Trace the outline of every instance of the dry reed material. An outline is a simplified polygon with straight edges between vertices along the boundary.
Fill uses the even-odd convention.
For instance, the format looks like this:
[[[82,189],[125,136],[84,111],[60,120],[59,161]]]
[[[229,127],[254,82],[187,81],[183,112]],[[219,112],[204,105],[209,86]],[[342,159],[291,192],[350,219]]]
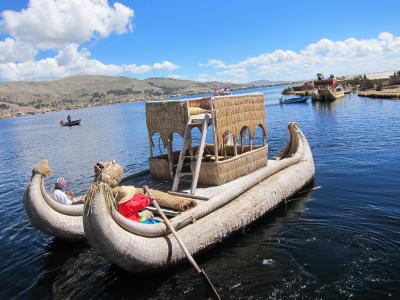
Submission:
[[[52,171],[49,166],[48,160],[42,160],[33,168],[32,173],[33,175],[37,173],[45,177],[51,176],[52,175]]]
[[[200,108],[207,110],[210,110],[211,108],[211,98],[209,97],[205,98],[201,98],[189,99],[187,100],[188,104],[189,107],[193,107]]]
[[[207,110],[199,107],[189,107],[189,110],[188,108],[189,115],[196,115],[201,114],[207,112]]]
[[[154,157],[149,159],[150,171],[151,174],[153,178],[162,179],[171,179],[171,177],[169,169],[169,164],[166,156],[164,155],[160,157]]]
[[[232,180],[250,173],[263,167],[267,166],[268,156],[268,146],[266,145],[259,148],[224,160],[212,162],[202,162],[199,175],[199,184],[208,185],[221,185]]]
[[[360,91],[358,92],[358,96],[374,98],[397,99],[395,98],[400,99],[400,88],[394,88],[390,89],[385,89],[381,91],[372,90],[366,91]]]
[[[222,148],[224,143],[223,138],[226,134],[228,132],[232,133],[236,142],[242,128],[247,127],[249,130],[250,137],[253,139],[257,126],[260,126],[265,137],[266,133],[266,122],[265,120],[266,116],[264,102],[264,94],[255,93],[254,94],[238,95],[215,97],[213,98],[212,103],[215,116],[215,127],[217,139],[218,149]]]
[[[61,239],[74,240],[79,240],[84,238],[82,219],[83,209],[83,205],[64,205],[54,200],[47,192],[44,185],[44,176],[40,173],[44,173],[48,174],[48,172],[44,172],[46,163],[40,168],[36,171],[33,171],[34,174],[25,192],[23,201],[25,210],[32,225],[43,232]]]
[[[257,219],[278,205],[297,191],[305,184],[311,180],[315,172],[312,154],[307,141],[299,129],[291,125],[290,131],[293,136],[292,140],[299,139],[297,152],[289,157],[285,157],[268,167],[256,171],[241,184],[232,186],[227,190],[218,194],[201,204],[190,210],[180,214],[170,221],[178,232],[191,254],[196,254],[224,240],[231,234]],[[157,271],[161,268],[185,261],[185,256],[176,240],[168,231],[164,223],[148,225],[136,223],[129,225],[127,221],[123,226],[109,213],[102,191],[95,196],[88,214],[84,216],[84,226],[89,244],[101,255],[126,270],[137,273],[143,271]],[[134,233],[141,231],[146,234]]]
[[[113,187],[117,186],[121,181],[123,177],[123,168],[113,160],[114,161],[104,162],[99,162],[94,166],[95,176],[95,182],[103,182]]]
[[[165,147],[168,147],[171,142],[171,135],[175,132],[179,133],[183,137],[185,129],[187,123],[188,111],[187,105],[182,101],[163,101],[161,102],[146,102],[146,120],[148,132],[150,138],[157,132],[160,134],[162,141]]]
[[[158,203],[161,207],[169,208],[175,210],[182,212],[187,210],[196,206],[196,202],[194,200],[177,196],[173,195],[160,191],[151,189],[150,192],[152,196]]]
[[[84,209],[84,214],[87,215],[89,214],[90,207],[95,197],[99,192],[103,192],[103,196],[106,202],[107,208],[111,211],[113,207],[116,207],[114,196],[111,187],[107,184],[103,182],[95,182],[90,186],[88,190],[85,194],[84,197],[85,204]]]
[[[191,199],[180,197],[166,193],[156,190],[150,190],[153,197],[158,202],[161,207],[167,208],[182,212],[187,210],[196,206],[196,202]],[[112,209],[117,207],[113,193],[111,187],[105,183],[101,182],[96,182],[90,186],[84,197],[85,203],[85,213],[88,213],[87,209],[88,210],[96,194],[102,189],[104,193],[104,197],[107,203],[107,207],[111,213]]]

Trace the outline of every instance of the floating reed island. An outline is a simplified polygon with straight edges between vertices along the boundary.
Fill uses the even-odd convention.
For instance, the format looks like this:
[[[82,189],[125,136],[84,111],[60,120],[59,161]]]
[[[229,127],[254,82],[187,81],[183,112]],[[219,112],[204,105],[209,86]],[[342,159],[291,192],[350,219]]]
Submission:
[[[358,94],[359,96],[366,97],[375,98],[394,99],[400,99],[400,87],[396,87],[394,88],[386,88],[379,91],[375,90],[371,90],[359,91]]]
[[[153,188],[153,193],[167,193],[172,198],[160,205],[169,218],[170,222],[185,245],[189,253],[194,255],[221,242],[231,234],[264,215],[299,190],[313,178],[315,170],[312,153],[308,141],[298,125],[294,123],[289,123],[289,142],[274,159],[268,160],[267,153],[264,95],[256,94],[221,96],[182,100],[146,102],[146,113],[150,147],[149,172],[130,176],[123,184],[138,187],[148,185]],[[118,211],[112,191],[109,185],[98,181],[91,187],[86,195],[87,199],[83,216],[83,225],[86,237],[89,243],[99,254],[120,267],[131,272],[144,272],[157,270],[185,261],[185,252],[165,222],[154,224],[142,224],[123,217]],[[175,152],[172,146],[174,133],[179,133],[183,139],[183,148]],[[159,135],[158,141],[166,147],[167,154],[153,155],[158,146],[153,141],[153,135]],[[165,206],[169,202],[179,203],[187,200],[187,204],[178,209]],[[192,128],[200,129],[199,143],[195,146]],[[256,128],[261,130],[260,144],[254,144]],[[206,136],[211,133],[214,144],[205,144]],[[246,131],[250,138],[248,144],[243,143]]]

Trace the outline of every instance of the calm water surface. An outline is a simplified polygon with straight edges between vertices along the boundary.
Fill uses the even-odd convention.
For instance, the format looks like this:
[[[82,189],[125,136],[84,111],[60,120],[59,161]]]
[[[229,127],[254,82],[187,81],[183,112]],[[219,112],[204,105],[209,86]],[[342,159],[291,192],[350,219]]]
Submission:
[[[287,122],[298,121],[312,146],[316,168],[315,181],[282,206],[210,251],[196,258],[225,299],[331,299],[346,298],[365,299],[400,299],[400,132],[400,101],[360,98],[354,94],[328,104],[320,103],[297,104],[282,106],[278,104],[281,88],[258,89],[266,95],[268,138],[271,157],[287,142]],[[22,204],[22,195],[30,176],[32,166],[42,159],[48,159],[56,175],[61,175],[69,179],[70,187],[77,192],[83,192],[91,184],[94,162],[116,158],[124,167],[127,174],[147,168],[148,145],[143,102],[71,111],[72,118],[82,118],[82,126],[64,129],[57,124],[66,117],[66,112],[0,120],[0,299],[17,298],[116,298],[137,299],[208,298],[207,289],[188,264],[163,273],[137,276],[127,273],[100,257],[85,243],[67,243],[42,234],[31,226],[26,217]],[[52,177],[46,183],[51,185]]]

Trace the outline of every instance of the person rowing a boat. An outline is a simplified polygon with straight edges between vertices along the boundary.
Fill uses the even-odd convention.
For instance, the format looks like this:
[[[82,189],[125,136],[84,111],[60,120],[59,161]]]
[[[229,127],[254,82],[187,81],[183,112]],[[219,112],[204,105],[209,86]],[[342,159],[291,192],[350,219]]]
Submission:
[[[117,204],[119,213],[125,217],[139,223],[148,224],[153,224],[161,222],[158,218],[154,218],[151,212],[145,209],[151,202],[150,197],[145,196],[145,194],[133,186],[120,186],[113,189],[114,196]]]
[[[83,204],[84,202],[83,200],[79,199],[74,199],[74,193],[71,191],[64,191],[67,185],[67,181],[62,177],[58,177],[55,183],[54,190],[53,194],[55,199],[62,204],[66,205],[70,205]]]
[[[68,113],[67,120],[69,122],[71,122],[71,117]]]

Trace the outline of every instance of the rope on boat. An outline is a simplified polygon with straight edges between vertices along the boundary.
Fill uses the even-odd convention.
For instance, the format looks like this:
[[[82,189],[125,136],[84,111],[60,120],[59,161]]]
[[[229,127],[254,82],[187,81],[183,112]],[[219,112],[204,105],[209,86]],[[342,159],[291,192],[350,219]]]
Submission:
[[[111,213],[112,207],[116,208],[114,200],[114,198],[112,190],[108,184],[101,182],[97,182],[93,184],[92,184],[88,190],[85,194],[83,199],[84,199],[85,204],[84,209],[84,213],[87,217],[88,215],[90,210],[91,204],[95,197],[99,192],[103,192],[103,195],[108,209]]]

